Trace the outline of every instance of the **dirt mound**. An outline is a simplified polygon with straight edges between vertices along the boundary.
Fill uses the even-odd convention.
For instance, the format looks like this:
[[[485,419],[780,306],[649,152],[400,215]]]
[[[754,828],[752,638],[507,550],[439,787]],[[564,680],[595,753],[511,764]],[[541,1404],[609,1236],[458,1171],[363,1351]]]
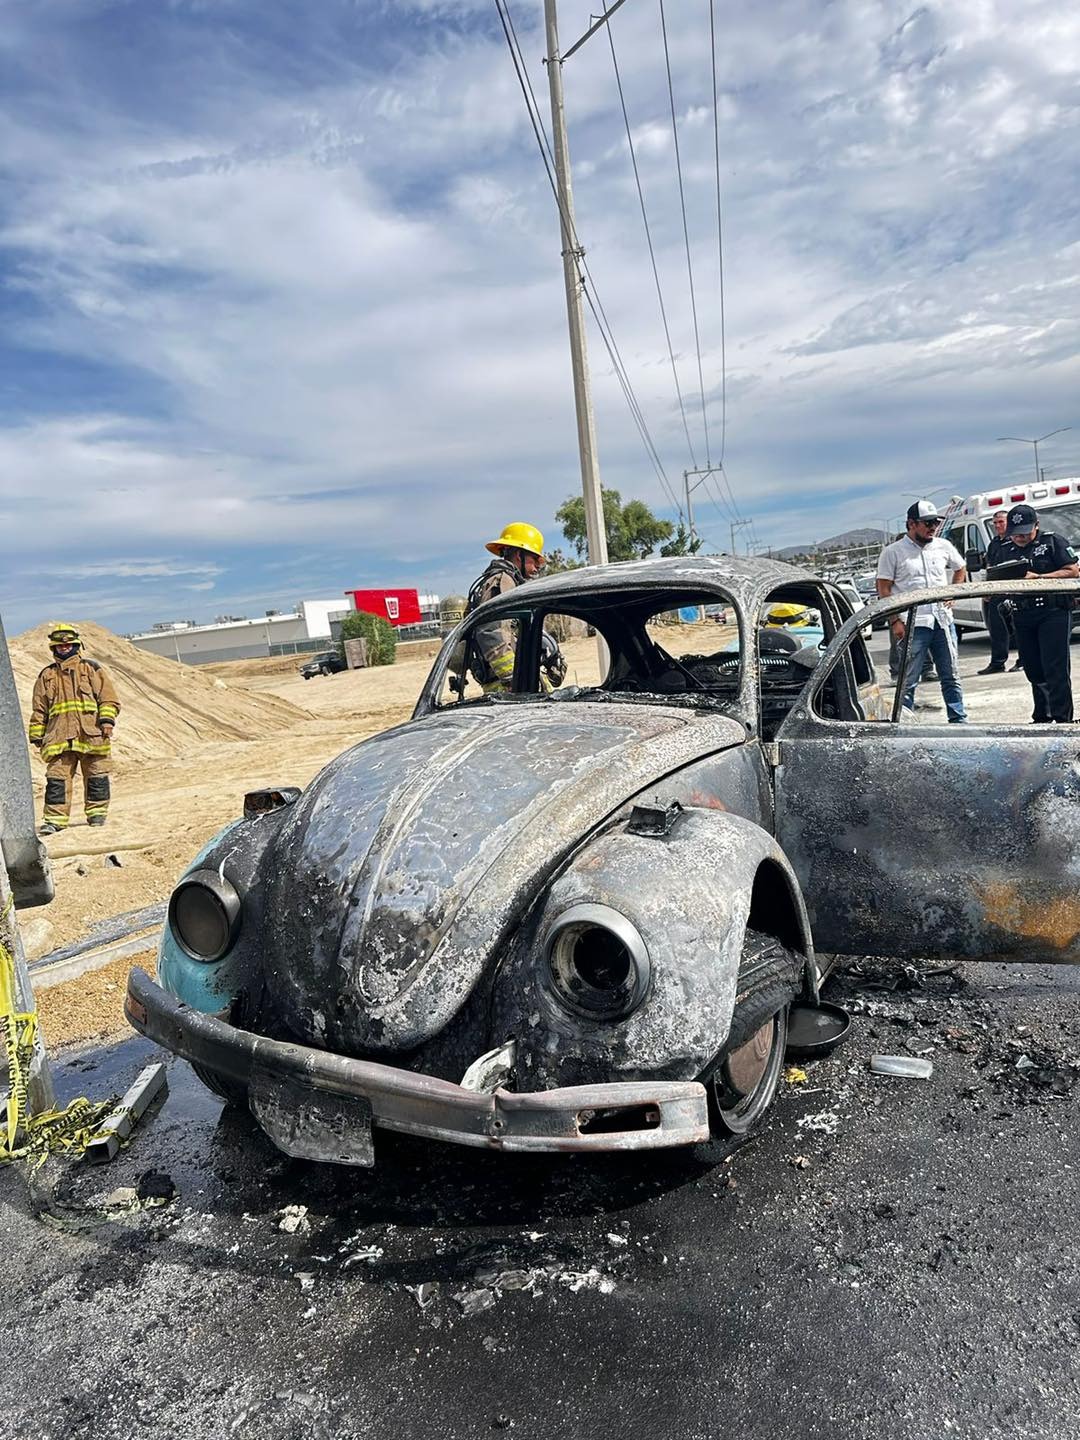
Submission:
[[[301,665],[311,658],[308,653],[280,656],[264,656],[203,664],[198,667],[202,673],[244,683],[249,679],[265,676],[298,675]],[[334,648],[329,640],[324,648],[329,649]]]
[[[79,622],[84,654],[107,667],[116,685],[121,705],[115,751],[118,770],[126,763],[183,757],[194,745],[220,741],[242,741],[294,727],[308,712],[276,695],[254,692],[243,686],[143,650],[123,638],[92,622]],[[29,718],[33,685],[42,667],[49,662],[48,623],[14,637],[8,644],[23,713]]]

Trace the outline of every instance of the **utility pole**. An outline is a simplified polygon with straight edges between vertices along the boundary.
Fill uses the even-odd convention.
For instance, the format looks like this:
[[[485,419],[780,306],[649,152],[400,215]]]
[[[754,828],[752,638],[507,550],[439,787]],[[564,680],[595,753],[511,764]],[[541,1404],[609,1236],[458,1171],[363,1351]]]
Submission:
[[[753,521],[749,518],[737,519],[730,523],[731,545],[731,551],[732,555],[737,554],[736,539],[736,530],[750,525]]]
[[[560,54],[555,0],[545,0],[546,58],[551,102],[553,153],[556,176],[577,427],[589,560],[590,564],[606,564],[608,557],[589,372],[582,300],[583,284],[578,266],[584,251],[578,244],[574,217],[568,140],[566,128],[562,76],[563,59]]]
[[[1034,457],[1035,479],[1036,484],[1040,483],[1041,474],[1038,457],[1038,448],[1039,444],[1059,433],[1065,433],[1073,428],[1069,427],[1061,427],[1042,436],[1034,438],[1006,436],[997,438],[997,442],[1010,442],[1032,444],[1034,449]]]

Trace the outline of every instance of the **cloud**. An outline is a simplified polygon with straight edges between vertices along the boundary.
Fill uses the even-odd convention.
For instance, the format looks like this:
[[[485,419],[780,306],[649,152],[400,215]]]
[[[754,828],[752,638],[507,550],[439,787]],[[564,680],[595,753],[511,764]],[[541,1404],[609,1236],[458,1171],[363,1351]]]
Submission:
[[[557,218],[493,7],[475,0],[262,7],[138,7],[56,1],[47,15],[28,6],[10,14],[0,47],[0,262],[0,548],[6,553],[0,605],[31,622],[57,582],[49,535],[78,536],[80,596],[133,624],[159,618],[210,584],[221,606],[263,584],[267,606],[365,578],[461,588],[481,560],[480,540],[507,518],[531,518],[550,531],[556,506],[579,486]],[[1064,4],[1033,0],[1017,13],[971,0],[915,8],[855,0],[760,7],[741,0],[726,11],[719,55],[727,377],[726,459],[738,505],[775,544],[801,539],[818,504],[821,534],[882,515],[917,471],[976,490],[1014,463],[991,443],[1003,424],[1034,434],[1070,421],[1079,379],[1076,94],[1068,57],[1080,48],[1080,14]],[[601,34],[568,61],[565,75],[580,232],[593,278],[674,493],[684,468],[720,451],[721,411],[718,245],[707,23],[671,6],[668,21],[710,434],[704,437],[666,80],[654,7],[623,6],[612,23],[694,453],[687,452],[607,47]],[[670,512],[596,331],[590,333],[601,469],[607,483]],[[539,101],[546,105],[538,6],[513,8]],[[702,502],[715,541],[726,541],[730,503]],[[587,5],[560,7],[565,40],[588,25]]]
[[[214,565],[152,560],[104,560],[87,564],[66,564],[62,566],[45,567],[45,573],[64,574],[73,579],[96,579],[108,577],[127,578],[151,578],[190,575],[217,575],[222,573],[220,566]],[[208,585],[197,588],[212,588],[212,581]]]

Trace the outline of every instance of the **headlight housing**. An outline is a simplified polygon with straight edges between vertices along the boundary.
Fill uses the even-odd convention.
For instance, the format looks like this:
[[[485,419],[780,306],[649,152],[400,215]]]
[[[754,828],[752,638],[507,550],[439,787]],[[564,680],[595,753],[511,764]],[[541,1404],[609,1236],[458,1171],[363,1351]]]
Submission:
[[[651,975],[649,954],[644,939],[632,922],[613,908],[602,904],[577,904],[556,917],[545,944],[545,978],[552,995],[566,1010],[589,1019],[611,1021],[625,1018],[640,1006],[647,994]]]
[[[239,933],[241,921],[241,900],[235,888],[216,870],[205,869],[192,872],[181,880],[169,899],[168,924],[179,945],[193,959],[205,962],[216,961],[227,953]]]

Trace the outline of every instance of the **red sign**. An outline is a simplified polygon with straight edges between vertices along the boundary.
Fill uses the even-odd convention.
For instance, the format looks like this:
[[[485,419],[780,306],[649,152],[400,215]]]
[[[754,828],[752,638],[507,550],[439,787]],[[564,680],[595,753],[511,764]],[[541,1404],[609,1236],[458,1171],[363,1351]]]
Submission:
[[[422,618],[417,590],[412,589],[363,589],[344,592],[351,598],[354,609],[380,616],[396,627],[420,623]]]

